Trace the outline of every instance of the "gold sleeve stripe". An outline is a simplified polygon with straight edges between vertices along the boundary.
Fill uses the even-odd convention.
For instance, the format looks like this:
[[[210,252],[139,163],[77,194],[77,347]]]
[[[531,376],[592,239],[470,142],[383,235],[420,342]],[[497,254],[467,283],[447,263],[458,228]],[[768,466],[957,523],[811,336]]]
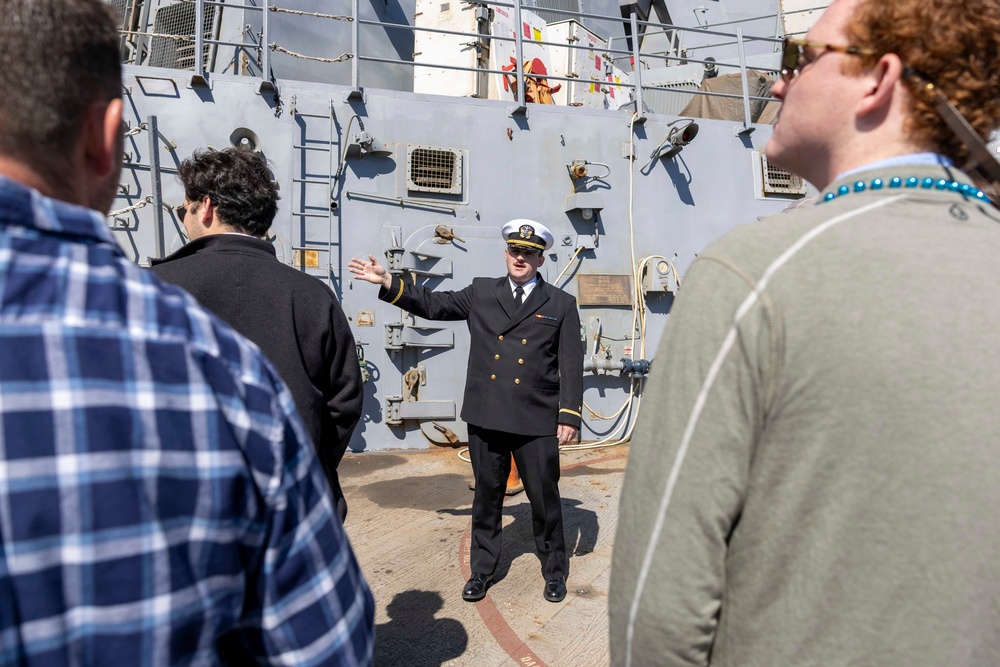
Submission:
[[[394,305],[399,299],[402,295],[403,291],[403,280],[398,278],[399,282],[399,291],[397,295],[390,301],[390,305]]]
[[[567,409],[563,408],[565,409],[560,409],[559,413],[560,412],[566,412],[568,413],[582,418],[582,416],[580,412]]]

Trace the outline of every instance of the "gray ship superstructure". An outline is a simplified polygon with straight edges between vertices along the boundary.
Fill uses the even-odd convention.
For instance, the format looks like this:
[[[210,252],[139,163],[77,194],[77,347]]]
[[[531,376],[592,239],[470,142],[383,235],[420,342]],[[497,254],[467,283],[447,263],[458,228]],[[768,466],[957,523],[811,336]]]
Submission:
[[[736,225],[777,212],[809,193],[801,179],[768,165],[763,151],[777,104],[767,94],[780,60],[780,37],[804,30],[820,6],[778,7],[776,0],[683,2],[671,0],[622,5],[606,0],[536,0],[531,4],[445,0],[242,0],[110,0],[121,16],[127,132],[121,192],[108,222],[126,253],[142,267],[186,242],[173,208],[184,200],[175,168],[197,148],[235,146],[264,153],[280,186],[279,214],[269,235],[280,260],[330,284],[340,297],[357,341],[367,378],[364,414],[351,449],[420,448],[464,442],[468,435],[460,414],[469,342],[464,322],[427,322],[377,300],[373,285],[351,283],[348,259],[373,254],[389,267],[435,289],[462,289],[476,276],[501,276],[505,270],[499,228],[509,218],[542,220],[556,235],[541,275],[579,298],[586,363],[583,441],[599,444],[627,439],[641,403],[641,386],[686,269],[701,248]]]

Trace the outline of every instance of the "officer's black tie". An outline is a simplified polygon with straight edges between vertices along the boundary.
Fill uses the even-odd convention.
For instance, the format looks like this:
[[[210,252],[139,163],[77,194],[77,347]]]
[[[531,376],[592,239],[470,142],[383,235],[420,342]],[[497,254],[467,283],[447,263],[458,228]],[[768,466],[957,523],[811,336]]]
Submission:
[[[521,286],[517,286],[515,290],[515,304],[517,308],[520,308],[523,302],[524,291]]]

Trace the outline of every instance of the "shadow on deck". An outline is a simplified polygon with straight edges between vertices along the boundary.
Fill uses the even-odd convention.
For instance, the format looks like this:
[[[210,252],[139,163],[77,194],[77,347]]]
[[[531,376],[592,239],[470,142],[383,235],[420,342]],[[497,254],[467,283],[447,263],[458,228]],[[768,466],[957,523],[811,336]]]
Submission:
[[[373,452],[346,456],[340,467],[341,482],[351,508],[345,526],[376,600],[375,665],[416,667],[450,665],[596,666],[608,664],[607,633],[607,592],[619,497],[627,456],[627,446],[562,453],[561,491],[570,571],[566,601],[553,605],[542,598],[541,564],[534,552],[529,503],[523,493],[507,499],[504,512],[504,546],[496,576],[485,599],[475,604],[461,600],[461,588],[469,575],[468,558],[472,493],[468,488],[472,467],[449,449],[400,453]]]

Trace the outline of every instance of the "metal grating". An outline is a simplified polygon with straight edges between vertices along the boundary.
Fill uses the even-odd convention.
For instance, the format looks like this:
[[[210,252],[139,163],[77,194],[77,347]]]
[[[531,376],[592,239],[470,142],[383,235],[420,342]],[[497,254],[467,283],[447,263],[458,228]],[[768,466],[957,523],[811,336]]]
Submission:
[[[448,194],[462,194],[462,156],[459,151],[452,149],[421,146],[407,146],[407,189],[413,191],[432,192]]]
[[[121,31],[126,31],[130,29],[130,22],[128,14],[129,0],[105,0],[105,4],[109,5],[116,19],[117,28]],[[132,59],[132,45],[134,41],[130,43],[128,35],[121,35],[121,62],[130,62]]]
[[[670,115],[681,115],[681,111],[689,104],[695,93],[699,91],[701,84],[700,80],[690,79],[661,84],[659,83],[652,87],[644,87],[643,96],[643,102],[652,112]]]
[[[760,153],[761,157],[763,180],[763,194],[798,195],[806,195],[806,182],[799,176],[769,164],[765,153]]]
[[[105,3],[111,6],[114,14],[117,20],[117,24],[120,30],[127,30],[126,17],[128,7],[131,3],[130,0],[105,0]]]
[[[165,37],[152,37],[150,44],[149,66],[194,70],[195,46],[194,41],[186,41]],[[155,34],[194,36],[195,31],[196,7],[194,3],[181,2],[173,4],[161,6],[156,13],[152,30]],[[216,6],[205,4],[204,9],[204,37],[211,40],[213,20],[215,16]],[[207,68],[210,51],[210,44],[204,44],[202,58],[203,65]]]
[[[535,5],[532,11],[547,23],[552,23],[566,20],[574,17],[564,14],[544,11],[546,8],[569,11],[577,13],[581,13],[580,0],[536,0]]]

